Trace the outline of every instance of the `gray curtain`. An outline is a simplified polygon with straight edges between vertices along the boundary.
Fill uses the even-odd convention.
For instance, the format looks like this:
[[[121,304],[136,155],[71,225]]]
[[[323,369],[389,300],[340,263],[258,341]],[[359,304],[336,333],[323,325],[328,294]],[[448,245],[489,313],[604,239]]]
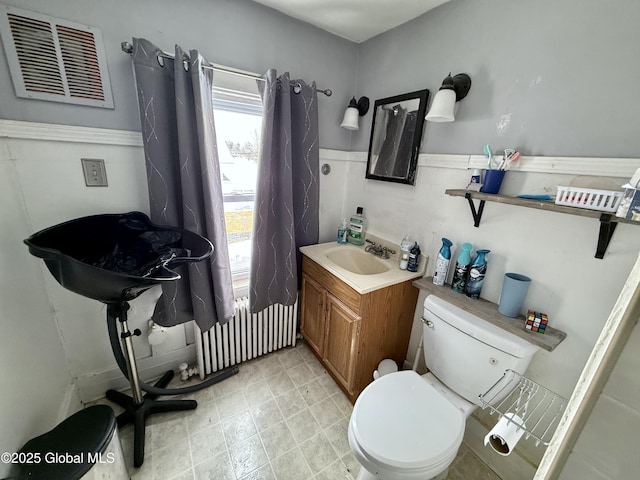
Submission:
[[[160,325],[169,326],[193,320],[205,331],[217,323],[227,323],[234,314],[234,300],[225,226],[219,164],[218,163],[212,101],[213,70],[201,68],[208,63],[193,49],[188,56],[179,46],[175,46],[175,59],[162,57],[160,49],[145,39],[134,39],[133,56],[146,164],[150,203],[150,217],[154,223],[181,227],[208,238],[215,245],[211,259],[179,267],[182,280],[164,283],[162,295],[155,308],[153,320]]]
[[[291,305],[296,301],[301,269],[301,256],[298,247],[318,243],[319,166],[317,95],[315,83],[308,85],[302,80],[291,81],[287,72],[276,79],[276,70],[270,70],[264,75],[265,81],[260,83],[263,105],[263,119],[255,204],[249,291],[249,304],[252,312],[258,312],[271,305],[278,304]],[[301,88],[291,88],[298,83]]]

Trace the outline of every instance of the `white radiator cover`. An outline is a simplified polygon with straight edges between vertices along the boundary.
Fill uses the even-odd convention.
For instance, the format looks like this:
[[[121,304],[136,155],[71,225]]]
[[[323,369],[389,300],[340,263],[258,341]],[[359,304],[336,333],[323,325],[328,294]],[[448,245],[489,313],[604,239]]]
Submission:
[[[259,313],[251,314],[248,308],[248,297],[241,297],[235,301],[235,313],[233,319],[225,325],[216,324],[208,331],[203,331],[193,322],[199,374],[201,379],[206,375],[288,346],[295,346],[296,340],[298,317],[298,300],[292,306],[275,305],[268,307]]]

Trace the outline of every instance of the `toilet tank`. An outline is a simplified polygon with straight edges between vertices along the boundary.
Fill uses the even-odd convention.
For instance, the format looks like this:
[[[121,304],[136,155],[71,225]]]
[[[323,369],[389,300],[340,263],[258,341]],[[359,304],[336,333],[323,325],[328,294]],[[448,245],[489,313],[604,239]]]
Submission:
[[[425,299],[423,317],[424,354],[426,366],[447,387],[472,403],[482,406],[478,396],[484,393],[500,379],[506,369],[511,369],[523,375],[538,347],[434,295],[430,295]],[[505,391],[502,398],[510,392]]]

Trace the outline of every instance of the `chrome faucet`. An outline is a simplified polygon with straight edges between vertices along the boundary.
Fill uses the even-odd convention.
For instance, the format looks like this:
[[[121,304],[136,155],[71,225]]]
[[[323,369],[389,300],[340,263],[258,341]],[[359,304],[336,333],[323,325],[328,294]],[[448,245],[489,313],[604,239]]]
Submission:
[[[388,259],[390,254],[396,254],[395,250],[390,249],[385,246],[376,243],[368,239],[365,241],[370,244],[365,247],[365,252],[368,252],[374,255],[384,259]]]

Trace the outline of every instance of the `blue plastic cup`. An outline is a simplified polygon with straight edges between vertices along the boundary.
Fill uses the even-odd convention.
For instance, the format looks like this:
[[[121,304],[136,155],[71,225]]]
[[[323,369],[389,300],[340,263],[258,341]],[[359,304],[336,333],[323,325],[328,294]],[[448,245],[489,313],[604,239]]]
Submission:
[[[518,317],[524,303],[529,287],[531,283],[531,279],[527,276],[515,273],[506,273],[504,277],[498,310],[500,314],[510,317]]]
[[[480,192],[493,194],[497,194],[499,191],[506,172],[505,170],[493,170],[486,170],[483,184],[480,190]]]

